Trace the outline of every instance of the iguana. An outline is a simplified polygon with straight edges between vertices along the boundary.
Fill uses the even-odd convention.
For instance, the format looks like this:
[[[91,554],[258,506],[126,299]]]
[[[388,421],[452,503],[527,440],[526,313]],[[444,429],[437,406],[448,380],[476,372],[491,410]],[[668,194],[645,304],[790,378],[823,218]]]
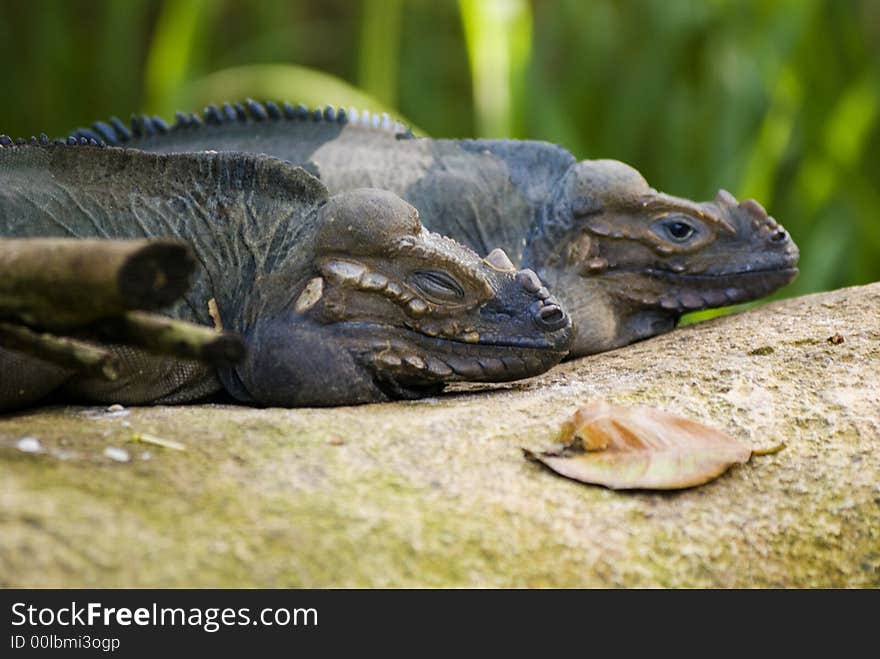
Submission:
[[[415,208],[386,190],[354,190],[330,196],[322,183],[302,169],[265,155],[217,153],[171,155],[88,145],[52,144],[44,136],[28,145],[14,145],[0,137],[0,238],[46,236],[113,239],[165,237],[188,241],[199,264],[190,293],[168,313],[176,318],[208,325],[217,323],[244,336],[249,354],[241,364],[212,370],[197,362],[153,357],[139,351],[121,347],[125,374],[113,383],[77,375],[0,347],[0,409],[24,406],[59,388],[78,399],[119,403],[184,402],[198,399],[224,388],[240,401],[266,406],[337,405],[416,397],[437,392],[450,381],[505,381],[542,373],[563,358],[570,341],[570,320],[530,270],[517,271],[500,249],[483,258],[458,243],[423,229]],[[213,320],[208,305],[213,299],[216,309]]]
[[[210,106],[200,115],[179,113],[171,128],[158,117],[134,116],[129,128],[116,118],[73,133],[72,140],[88,139],[160,152],[204,150],[262,152],[301,165],[318,175],[332,192],[367,186],[391,190],[415,206],[427,228],[450,237],[483,254],[496,247],[504,249],[519,267],[532,268],[561,301],[576,326],[571,357],[602,351],[673,329],[684,312],[755,300],[794,280],[799,251],[785,230],[754,200],[739,202],[723,190],[712,201],[700,203],[656,192],[635,169],[614,160],[577,161],[567,150],[553,144],[535,141],[416,138],[387,116],[330,107],[322,110],[250,101],[243,104]]]

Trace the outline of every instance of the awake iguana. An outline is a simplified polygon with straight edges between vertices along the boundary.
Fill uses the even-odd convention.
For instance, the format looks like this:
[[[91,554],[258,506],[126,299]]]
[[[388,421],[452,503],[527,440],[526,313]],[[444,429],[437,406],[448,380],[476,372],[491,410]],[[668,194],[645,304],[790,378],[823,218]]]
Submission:
[[[163,152],[204,150],[262,152],[299,164],[319,175],[332,193],[365,186],[391,190],[418,208],[425,227],[460,241],[483,255],[496,246],[505,250],[517,265],[533,269],[561,301],[572,318],[575,332],[572,357],[610,349],[672,329],[684,312],[744,302],[765,296],[795,278],[798,250],[788,234],[754,200],[738,201],[722,190],[712,202],[697,203],[654,191],[636,170],[615,160],[578,161],[567,151],[551,143],[532,141],[415,138],[387,117],[328,107],[325,111],[250,101],[242,105],[209,106],[202,115],[179,113],[172,128],[158,118],[134,117],[130,129],[117,119],[75,132],[75,137]]]
[[[436,392],[449,381],[505,381],[541,373],[563,358],[570,342],[570,321],[531,270],[518,272],[499,250],[483,260],[468,248],[422,228],[415,208],[385,190],[355,190],[329,197],[325,186],[302,169],[267,156],[248,154],[150,154],[135,150],[44,143],[10,147],[8,138],[0,138],[0,237],[179,238],[190,243],[200,265],[191,290],[169,315],[210,326],[209,301],[214,298],[223,327],[245,336],[249,355],[243,363],[214,371],[196,362],[154,357],[130,348],[118,348],[125,369],[121,378],[111,383],[77,375],[12,351],[0,349],[0,410],[27,405],[59,387],[74,397],[103,402],[186,402],[225,388],[238,400],[266,405],[331,405],[379,401]]]

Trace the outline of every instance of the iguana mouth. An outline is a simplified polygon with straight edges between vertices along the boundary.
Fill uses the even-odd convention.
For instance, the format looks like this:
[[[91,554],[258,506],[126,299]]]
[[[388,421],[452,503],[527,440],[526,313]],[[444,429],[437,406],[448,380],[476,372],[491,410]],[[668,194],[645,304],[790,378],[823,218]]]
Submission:
[[[769,294],[794,280],[799,271],[796,267],[783,267],[774,269],[746,270],[715,274],[698,274],[676,273],[662,270],[650,269],[642,272],[647,276],[661,280],[672,286],[669,291],[659,297],[659,306],[671,310],[695,310],[711,307],[724,306],[753,300]]]
[[[452,381],[493,382],[514,380],[547,370],[561,360],[567,352],[567,344],[563,347],[554,346],[549,340],[542,344],[523,337],[512,337],[506,342],[481,342],[469,343],[452,339],[431,337],[410,329],[382,327],[374,324],[359,324],[371,335],[384,338],[372,340],[362,352],[385,377],[408,386]]]
[[[799,271],[797,267],[783,267],[752,270],[744,270],[713,274],[700,274],[678,273],[656,269],[649,269],[643,272],[649,276],[659,278],[672,283],[681,283],[700,286],[713,287],[720,287],[728,283],[734,285],[744,282],[748,282],[750,286],[759,286],[763,283],[774,288],[788,283],[796,277]]]

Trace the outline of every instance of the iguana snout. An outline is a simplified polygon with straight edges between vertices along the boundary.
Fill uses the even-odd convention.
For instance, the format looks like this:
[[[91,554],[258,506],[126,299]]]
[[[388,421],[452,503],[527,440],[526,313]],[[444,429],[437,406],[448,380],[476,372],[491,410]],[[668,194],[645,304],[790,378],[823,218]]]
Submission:
[[[297,405],[324,405],[424,396],[453,381],[506,381],[539,374],[560,361],[569,348],[572,322],[532,270],[516,270],[500,249],[483,259],[460,243],[422,228],[416,209],[392,193],[365,188],[335,195],[317,210],[312,267],[307,276],[293,288],[291,302],[279,321],[260,321],[249,337],[254,353],[246,388],[259,403],[289,405],[284,395],[295,395]],[[311,378],[341,379],[337,391],[324,382],[319,396],[310,399]]]
[[[691,288],[702,297],[702,303],[695,308],[706,308],[749,301],[769,294],[794,280],[798,273],[799,250],[788,232],[753,198],[738,202],[728,191],[720,190],[713,201],[699,204],[706,216],[718,219],[718,224],[728,230],[718,231],[713,241],[689,256],[687,266],[680,275],[691,278]],[[678,308],[684,311],[693,310],[696,301],[680,298]],[[683,226],[666,227],[686,232],[690,231],[690,223]]]

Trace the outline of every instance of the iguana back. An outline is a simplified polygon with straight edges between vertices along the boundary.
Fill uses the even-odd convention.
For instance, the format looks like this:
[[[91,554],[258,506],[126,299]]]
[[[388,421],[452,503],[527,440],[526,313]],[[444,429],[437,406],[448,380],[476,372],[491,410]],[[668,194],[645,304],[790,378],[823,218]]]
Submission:
[[[91,129],[79,129],[73,136],[157,152],[213,150],[264,153],[300,165],[320,178],[331,192],[367,187],[390,190],[418,208],[425,227],[454,239],[485,255],[494,248],[502,248],[515,263],[520,263],[527,233],[534,221],[535,210],[547,202],[552,186],[575,160],[568,152],[550,143],[415,138],[401,123],[391,121],[387,116],[334,108],[312,111],[302,106],[249,103],[208,107],[202,115],[180,113],[170,129],[160,118],[133,117],[130,129],[117,120],[95,123]]]

